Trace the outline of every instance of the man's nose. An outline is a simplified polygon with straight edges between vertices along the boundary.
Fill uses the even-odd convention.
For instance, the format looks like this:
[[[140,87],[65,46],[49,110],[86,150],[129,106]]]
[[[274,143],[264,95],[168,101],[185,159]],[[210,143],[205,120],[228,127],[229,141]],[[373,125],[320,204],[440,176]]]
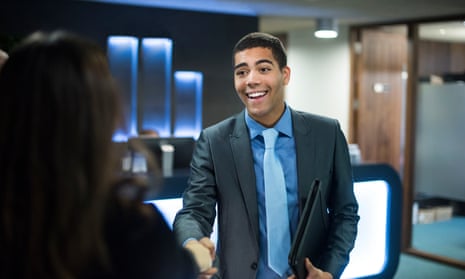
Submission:
[[[247,79],[247,84],[248,86],[252,86],[258,84],[260,81],[258,73],[254,71],[252,71],[248,74]]]

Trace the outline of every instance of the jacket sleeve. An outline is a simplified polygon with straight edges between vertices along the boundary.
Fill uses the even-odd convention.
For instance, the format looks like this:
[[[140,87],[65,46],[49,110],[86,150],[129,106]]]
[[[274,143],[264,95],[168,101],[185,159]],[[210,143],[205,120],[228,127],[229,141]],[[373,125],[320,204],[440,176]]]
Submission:
[[[331,273],[334,278],[339,278],[349,261],[349,255],[354,246],[359,218],[358,213],[358,204],[355,197],[353,189],[353,179],[347,143],[338,123],[336,122],[335,128],[334,153],[332,167],[332,174],[328,182],[329,184],[327,196],[330,224],[327,242],[327,246],[321,260],[321,268],[326,271]]]
[[[209,237],[212,232],[216,214],[216,185],[214,175],[215,172],[212,161],[210,143],[206,132],[202,131],[197,141],[192,160],[190,174],[187,187],[183,195],[183,208],[177,214],[174,221],[173,228],[177,238],[180,243],[184,243],[187,239],[192,238],[199,239],[203,237]]]

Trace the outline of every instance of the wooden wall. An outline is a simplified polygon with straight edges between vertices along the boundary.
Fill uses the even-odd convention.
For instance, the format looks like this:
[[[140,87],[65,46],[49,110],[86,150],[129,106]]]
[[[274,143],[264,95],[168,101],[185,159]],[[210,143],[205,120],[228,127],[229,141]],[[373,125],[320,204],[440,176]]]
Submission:
[[[418,64],[419,77],[428,77],[433,74],[436,75],[441,75],[445,73],[461,74],[465,74],[465,43],[453,42],[444,42],[438,41],[420,40],[419,43],[419,66]]]
[[[354,86],[352,100],[354,108],[351,114],[353,134],[352,142],[359,145],[363,161],[367,162],[388,163],[402,174],[403,162],[403,100],[405,93],[402,77],[402,73],[407,64],[407,40],[404,34],[374,29],[361,29],[359,34],[361,50],[354,57]],[[380,88],[375,87],[377,84]]]

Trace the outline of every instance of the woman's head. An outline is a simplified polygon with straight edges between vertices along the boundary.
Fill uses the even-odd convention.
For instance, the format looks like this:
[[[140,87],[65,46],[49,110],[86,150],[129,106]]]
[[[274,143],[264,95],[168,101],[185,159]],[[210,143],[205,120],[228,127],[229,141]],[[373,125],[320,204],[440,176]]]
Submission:
[[[39,248],[35,243],[42,241],[51,242],[49,256],[67,261],[73,257],[79,257],[79,251],[74,255],[66,254],[66,237],[80,239],[87,234],[90,238],[87,243],[77,244],[82,251],[98,248],[92,246],[99,241],[91,238],[99,234],[92,230],[100,230],[100,218],[103,211],[102,199],[107,197],[114,169],[112,135],[120,120],[120,108],[118,92],[110,72],[104,51],[98,45],[72,34],[60,31],[51,33],[35,33],[29,36],[9,54],[9,58],[0,71],[0,142],[0,205],[2,234],[11,239],[16,232],[28,237],[24,244],[33,257]],[[15,218],[22,218],[22,223],[16,222]],[[43,267],[43,269],[56,269],[53,267]]]

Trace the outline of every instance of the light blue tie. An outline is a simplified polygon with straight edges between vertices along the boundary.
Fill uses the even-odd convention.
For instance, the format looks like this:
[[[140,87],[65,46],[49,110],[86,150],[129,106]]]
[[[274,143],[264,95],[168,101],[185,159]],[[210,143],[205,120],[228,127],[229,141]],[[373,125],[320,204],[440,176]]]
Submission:
[[[281,276],[288,270],[288,255],[290,246],[289,218],[288,214],[286,186],[282,167],[275,153],[275,143],[279,132],[272,128],[262,131],[265,143],[265,148],[263,165],[264,169],[265,198],[266,214],[267,239],[268,253],[268,264],[271,269]]]

